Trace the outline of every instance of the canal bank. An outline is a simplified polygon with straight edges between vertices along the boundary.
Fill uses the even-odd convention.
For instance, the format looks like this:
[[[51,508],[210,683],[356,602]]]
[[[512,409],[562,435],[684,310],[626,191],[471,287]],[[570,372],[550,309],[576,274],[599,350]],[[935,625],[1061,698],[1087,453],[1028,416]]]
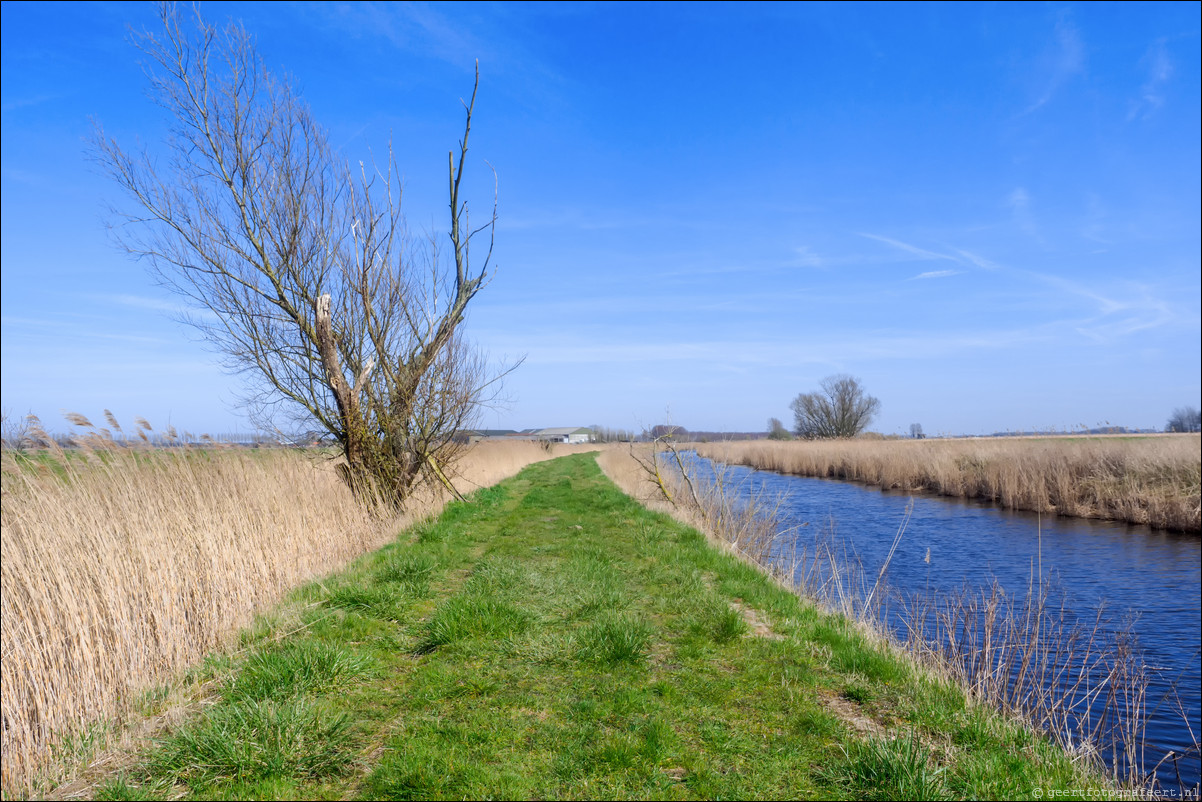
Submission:
[[[840,617],[824,613],[675,520],[646,510],[604,478],[589,454],[544,462],[401,535],[397,542],[340,573],[305,587],[243,637],[242,651],[208,661],[178,693],[193,695],[194,712],[118,763],[124,769],[93,777],[87,792],[100,797],[347,798],[1044,798],[1053,790],[1080,799],[1108,791],[1061,750],[967,701],[960,688],[931,676]]]
[[[1198,733],[1202,731],[1202,634],[1198,623],[1202,615],[1202,542],[1195,536],[1124,523],[1023,512],[975,501],[885,491],[859,483],[780,474],[724,465],[724,486],[745,496],[778,499],[783,534],[773,552],[779,564],[797,563],[796,579],[815,588],[829,582],[833,563],[845,575],[841,593],[865,597],[875,586],[888,603],[870,614],[898,640],[926,639],[944,646],[954,637],[960,660],[981,661],[985,611],[997,618],[1007,611],[1017,618],[1030,617],[1032,596],[1063,637],[1075,637],[1076,662],[1064,659],[1063,647],[1052,643],[1046,673],[1043,691],[1061,694],[1071,711],[1057,721],[1072,739],[1102,726],[1107,759],[1126,773],[1129,762],[1148,772],[1159,764],[1158,778],[1165,789],[1196,788],[1199,781]],[[1113,672],[1142,686],[1143,699],[1108,699],[1099,648],[1126,662]],[[1020,664],[1001,679],[1012,696]],[[1023,646],[1013,637],[1007,645],[1011,656]],[[703,479],[711,464],[702,460],[697,466]],[[1045,643],[1052,636],[1031,627]]]

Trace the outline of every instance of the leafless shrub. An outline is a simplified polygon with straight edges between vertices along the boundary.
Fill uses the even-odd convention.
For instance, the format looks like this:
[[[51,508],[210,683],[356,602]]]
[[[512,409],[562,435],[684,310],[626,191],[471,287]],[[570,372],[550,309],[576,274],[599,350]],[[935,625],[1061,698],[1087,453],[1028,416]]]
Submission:
[[[35,418],[32,414],[18,417],[12,415],[5,409],[0,417],[0,445],[7,450],[22,450],[28,446],[31,427]]]

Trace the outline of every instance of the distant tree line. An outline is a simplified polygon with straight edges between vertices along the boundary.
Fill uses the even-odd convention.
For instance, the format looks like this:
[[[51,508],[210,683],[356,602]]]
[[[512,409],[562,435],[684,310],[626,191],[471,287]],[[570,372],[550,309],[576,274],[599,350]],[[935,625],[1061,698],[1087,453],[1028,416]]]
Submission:
[[[661,440],[686,441],[690,439],[690,432],[684,427],[671,424],[659,424],[652,427],[644,432],[644,439],[649,440]]]
[[[599,424],[595,424],[589,427],[593,434],[595,442],[601,443],[612,442],[648,442],[656,440],[678,442],[736,441],[762,439],[765,433],[759,431],[747,432],[739,432],[696,430],[690,430],[682,426],[671,424],[660,424],[644,429],[640,432],[628,429],[607,427]]]
[[[594,425],[590,427],[593,434],[594,441],[599,443],[620,442],[631,442],[637,439],[636,433],[632,430],[616,428],[612,428],[599,425]]]
[[[1202,431],[1202,414],[1196,407],[1189,406],[1175,409],[1169,419],[1165,428],[1165,432],[1197,432]]]
[[[764,435],[763,431],[749,432],[728,432],[712,431],[692,430],[688,432],[688,439],[692,442],[706,442],[754,440],[762,439]]]

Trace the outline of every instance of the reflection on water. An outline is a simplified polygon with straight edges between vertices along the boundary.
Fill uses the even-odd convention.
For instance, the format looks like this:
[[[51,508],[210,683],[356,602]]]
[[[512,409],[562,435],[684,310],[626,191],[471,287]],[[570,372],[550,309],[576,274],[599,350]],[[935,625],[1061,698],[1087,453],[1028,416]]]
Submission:
[[[1168,533],[1137,525],[1067,518],[1049,518],[972,502],[918,495],[904,534],[888,566],[887,583],[893,591],[907,598],[919,593],[948,594],[970,586],[981,587],[996,579],[1012,598],[1024,596],[1034,569],[1053,579],[1052,586],[1072,613],[1091,624],[1104,603],[1106,625],[1116,630],[1131,625],[1151,672],[1146,752],[1150,769],[1165,752],[1189,750],[1195,743],[1176,703],[1163,702],[1174,686],[1195,734],[1202,732],[1202,589],[1202,541],[1195,535]],[[783,549],[812,547],[829,520],[852,547],[867,576],[874,580],[886,559],[911,497],[847,482],[781,475],[731,466],[727,477],[742,479],[747,490],[789,494],[783,509],[791,542],[779,544]],[[1186,787],[1198,783],[1202,768],[1196,751],[1177,764]],[[1161,772],[1165,786],[1177,787],[1175,772],[1168,765]]]

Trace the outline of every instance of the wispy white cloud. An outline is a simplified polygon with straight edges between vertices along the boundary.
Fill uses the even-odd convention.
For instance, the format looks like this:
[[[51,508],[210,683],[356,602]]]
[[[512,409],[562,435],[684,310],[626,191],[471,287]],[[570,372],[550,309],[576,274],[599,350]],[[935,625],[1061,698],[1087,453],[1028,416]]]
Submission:
[[[1006,196],[1005,204],[1010,210],[1015,223],[1022,231],[1041,242],[1040,234],[1031,210],[1031,196],[1024,187],[1017,187]]]
[[[114,305],[163,313],[169,318],[187,323],[198,321],[206,324],[216,322],[221,318],[209,308],[196,308],[188,305],[183,298],[173,301],[167,299],[128,294],[98,294],[87,297],[107,305]]]
[[[528,348],[526,366],[580,364],[629,366],[660,362],[677,371],[687,365],[704,365],[706,370],[754,369],[785,364],[852,364],[869,360],[916,360],[1019,347],[1038,342],[1053,341],[1057,335],[1046,326],[1001,330],[961,331],[939,334],[931,334],[887,331],[863,335],[808,337],[803,341],[719,339],[688,341],[684,340],[649,342],[615,336],[604,340],[571,338]],[[489,345],[495,349],[503,342],[499,337]]]
[[[833,252],[828,251],[816,252],[809,244],[792,247],[793,255],[786,257],[774,265],[783,268],[798,268],[822,270],[850,267],[879,266],[883,261],[879,252],[859,252],[855,251]],[[913,261],[918,257],[903,250],[905,256],[892,261]],[[875,235],[865,234],[860,236],[875,240]]]
[[[4,316],[2,322],[5,340],[21,343],[26,352],[31,346],[64,352],[90,348],[101,341],[157,346],[172,345],[172,341],[152,334],[139,334],[123,330],[112,321],[103,321],[98,319],[84,320],[73,320],[61,317],[39,318]]]
[[[1036,67],[1042,80],[1039,95],[1020,115],[1031,114],[1051,101],[1060,89],[1075,76],[1085,72],[1085,49],[1078,30],[1067,18],[1067,11],[1056,23],[1054,34],[1054,41],[1050,43],[1042,58],[1038,60]]]
[[[6,113],[20,109],[32,107],[53,101],[64,96],[60,94],[41,94],[35,96],[12,99],[5,102],[0,106],[0,110]]]
[[[1127,117],[1128,121],[1136,119],[1147,119],[1163,106],[1165,99],[1164,89],[1174,72],[1173,64],[1170,58],[1166,40],[1162,38],[1150,45],[1141,62],[1146,67],[1146,78],[1140,89],[1140,97],[1132,103]]]
[[[1082,298],[1096,304],[1098,313],[1105,315],[1128,308],[1128,303],[1118,301],[1103,295],[1097,291],[1079,283],[1059,276],[1027,270],[1015,271],[1017,272],[1032,277],[1055,288],[1062,293]]]
[[[1156,296],[1148,286],[1133,283],[1124,285],[1121,294],[1105,292],[1062,277],[1031,271],[1014,271],[1031,277],[1052,287],[1064,295],[1081,299],[1090,303],[1093,308],[1088,316],[1071,322],[1072,330],[1099,343],[1111,343],[1135,333],[1162,327],[1174,323],[1177,318],[1170,303]]]
[[[991,271],[1000,269],[1000,265],[978,254],[958,248],[952,247],[951,249],[958,255],[972,265],[982,269]]]
[[[813,252],[808,245],[804,245],[795,248],[796,256],[795,264],[800,267],[823,268],[829,266],[830,260],[823,257]]]
[[[126,294],[105,295],[93,296],[100,301],[129,307],[166,312],[177,314],[185,310],[181,303],[155,298]]]
[[[911,278],[911,280],[931,279],[947,277],[961,274],[965,271],[950,270],[930,271],[921,273]]]
[[[956,258],[947,254],[938,253],[909,244],[892,238],[874,234],[860,232],[859,236],[883,243],[905,253],[909,254],[917,260],[944,260],[956,262]]]
[[[469,74],[477,60],[485,66],[486,75],[504,77],[510,89],[527,102],[536,104],[554,100],[550,105],[564,110],[564,99],[572,96],[569,79],[538,49],[520,15],[500,4],[472,4],[456,9],[429,3],[341,3],[337,4],[304,4],[305,9],[317,17],[323,29],[335,29],[352,37],[381,39],[396,50],[443,62],[458,70]]]
[[[974,268],[991,271],[1002,269],[999,264],[979,254],[951,245],[940,243],[941,247],[946,248],[948,252],[940,252],[918,246],[892,238],[874,234],[860,233],[861,236],[881,242],[911,257],[908,261],[947,261],[952,262],[964,268]],[[946,270],[927,271],[911,278],[938,278],[967,272],[963,270],[944,269]]]
[[[424,4],[392,4],[356,3],[317,8],[327,26],[344,29],[359,38],[365,35],[384,38],[396,48],[438,58],[465,70],[482,51],[484,43],[471,37],[466,26],[455,26],[436,10]]]

